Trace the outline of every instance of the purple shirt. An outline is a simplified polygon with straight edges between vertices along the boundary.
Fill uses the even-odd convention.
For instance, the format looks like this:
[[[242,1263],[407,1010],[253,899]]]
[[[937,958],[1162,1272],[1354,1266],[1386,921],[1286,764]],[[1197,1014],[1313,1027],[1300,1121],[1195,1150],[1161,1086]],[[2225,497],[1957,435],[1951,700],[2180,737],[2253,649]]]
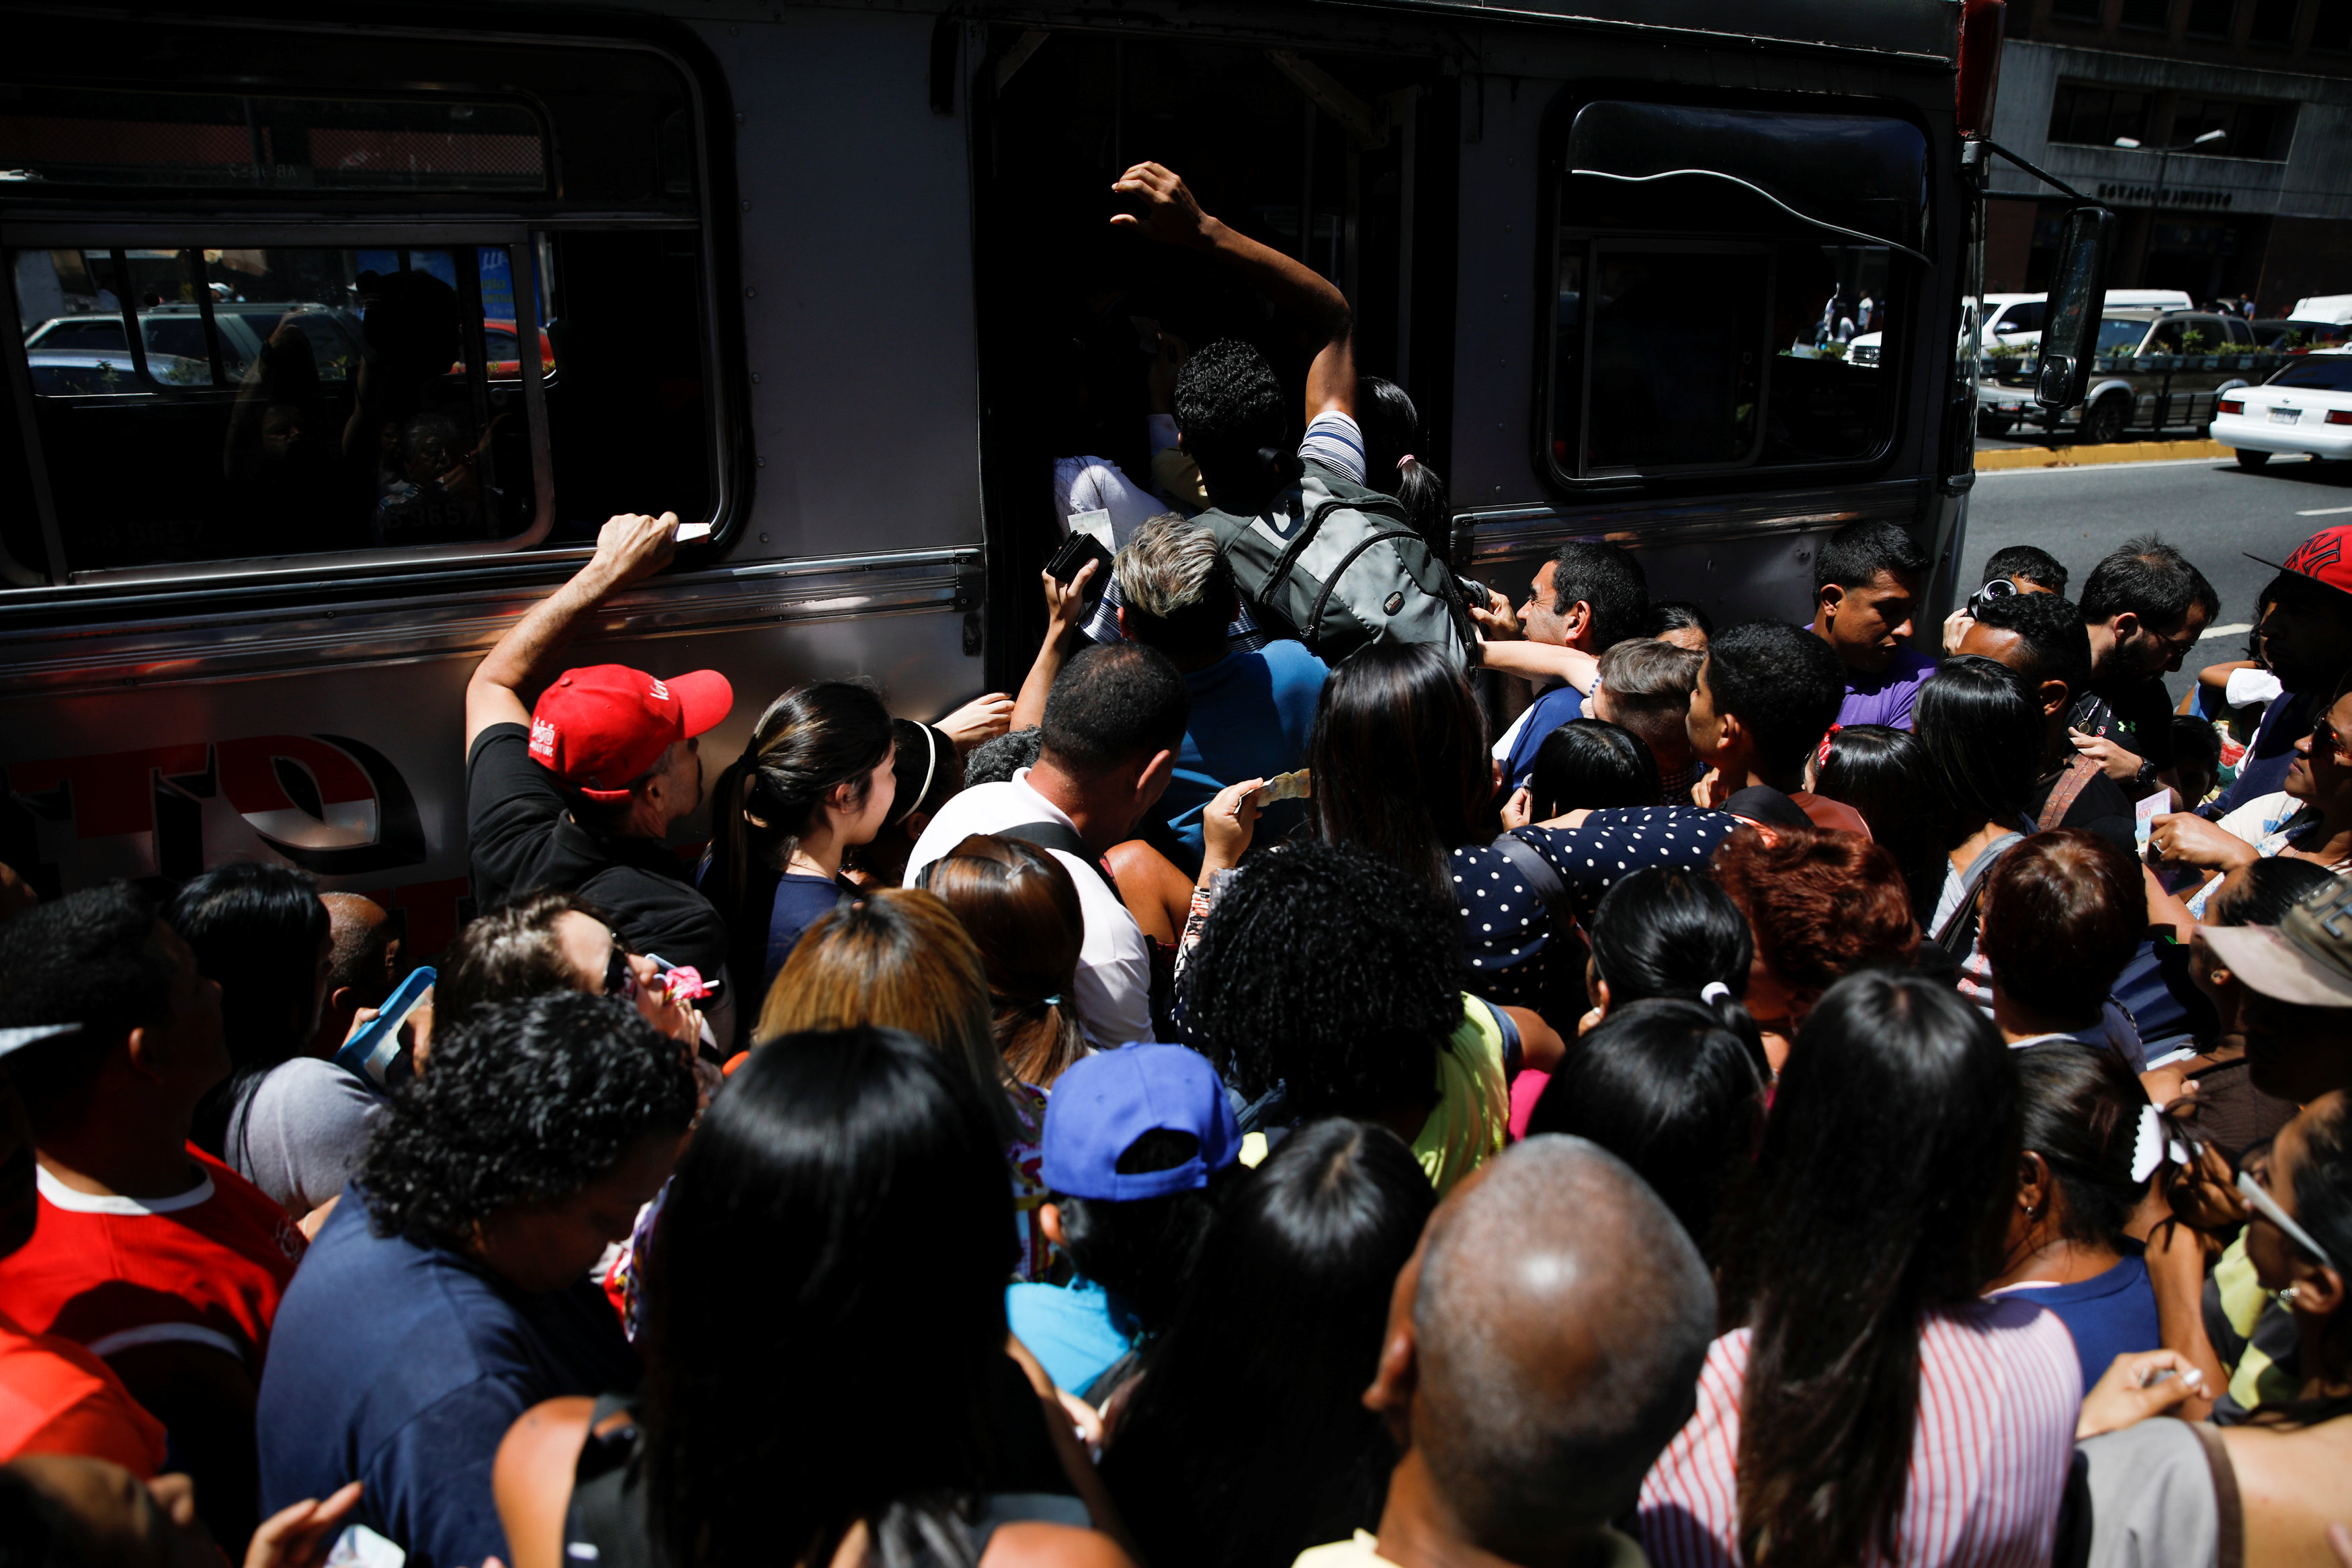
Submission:
[[[1836,721],[1840,727],[1860,724],[1882,725],[1909,730],[1918,687],[1935,672],[1936,662],[1907,647],[1898,647],[1885,672],[1866,676],[1847,669],[1845,695]]]

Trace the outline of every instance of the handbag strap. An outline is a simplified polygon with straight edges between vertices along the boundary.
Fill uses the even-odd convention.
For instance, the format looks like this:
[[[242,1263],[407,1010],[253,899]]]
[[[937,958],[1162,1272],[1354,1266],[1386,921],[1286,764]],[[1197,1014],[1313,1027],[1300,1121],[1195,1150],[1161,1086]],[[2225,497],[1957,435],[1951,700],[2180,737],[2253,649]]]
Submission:
[[[2232,1464],[2221,1430],[2209,1421],[2190,1425],[2203,1449],[2211,1478],[2217,1514],[2216,1568],[2242,1568],[2244,1554],[2244,1522],[2242,1503]]]
[[[2087,757],[2077,755],[2069,764],[2053,788],[2035,822],[2036,831],[2049,831],[2058,826],[2089,782],[2100,770],[2097,764]]]
[[[1550,862],[1516,831],[1507,831],[1494,841],[1491,847],[1504,855],[1552,916],[1556,927],[1565,929],[1565,919],[1573,913],[1566,909],[1567,884]]]

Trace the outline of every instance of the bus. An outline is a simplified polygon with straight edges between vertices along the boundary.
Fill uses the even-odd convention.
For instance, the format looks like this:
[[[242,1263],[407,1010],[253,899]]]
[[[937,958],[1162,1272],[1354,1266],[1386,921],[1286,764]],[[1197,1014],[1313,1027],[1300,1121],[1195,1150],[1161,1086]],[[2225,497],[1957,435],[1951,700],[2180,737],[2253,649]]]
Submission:
[[[1245,335],[1296,377],[1296,349],[1261,302],[1108,225],[1119,171],[1151,159],[1184,175],[1212,211],[1339,283],[1354,307],[1359,364],[1406,389],[1451,496],[1454,570],[1517,598],[1540,558],[1565,540],[1609,538],[1638,552],[1656,597],[1696,601],[1717,621],[1810,615],[1811,558],[1830,529],[1861,517],[1903,524],[1939,563],[1924,627],[1951,601],[1971,475],[1975,380],[1958,345],[1976,281],[1980,179],[1963,129],[1989,113],[1990,57],[1962,25],[1993,0],[1525,0],[1508,8],[1433,0],[1124,0],[1117,5],[757,0],[294,8],[230,0],[202,16],[65,4],[2,5],[13,46],[0,111],[0,248],[20,330],[0,373],[0,857],[46,896],[111,877],[178,879],[227,859],[278,859],[400,911],[415,954],[437,951],[467,912],[461,694],[473,664],[528,607],[578,568],[608,515],[669,510],[709,531],[662,574],[607,603],[569,661],[726,672],[740,701],[706,755],[731,756],[769,695],[812,677],[866,676],[910,717],[1017,684],[1044,622],[1037,573],[1060,538],[1055,460],[1083,455],[1146,476],[1157,346]],[[1857,363],[1825,328],[1864,302],[1880,351]]]

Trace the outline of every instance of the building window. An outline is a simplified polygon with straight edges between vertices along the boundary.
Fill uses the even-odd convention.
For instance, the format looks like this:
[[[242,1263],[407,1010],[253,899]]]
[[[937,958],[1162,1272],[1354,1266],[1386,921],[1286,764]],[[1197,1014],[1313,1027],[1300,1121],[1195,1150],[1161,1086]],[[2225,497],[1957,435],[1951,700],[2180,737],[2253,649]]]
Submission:
[[[2048,139],[2053,142],[2109,147],[2119,136],[2143,141],[2147,140],[2148,94],[2063,81],[2056,89]]]
[[[2175,143],[2192,143],[2197,137],[2219,129],[2226,134],[2222,141],[2189,147],[2192,155],[2274,160],[2284,160],[2292,133],[2293,106],[2288,104],[2184,97],[2177,99],[2168,140]]]
[[[2121,26],[2127,29],[2158,32],[2168,30],[2170,0],[2124,0],[2119,19]]]
[[[2309,44],[2313,49],[2336,53],[2352,52],[2352,0],[2319,0]]]
[[[2211,38],[2226,38],[2230,37],[2236,6],[2235,0],[2190,0],[2186,30],[2190,36]]]
[[[2095,26],[2101,20],[2101,0],[2053,0],[2051,15],[2053,19],[2075,22]]]
[[[2279,47],[2291,47],[2300,0],[2255,0],[2253,17],[2249,33],[2249,41],[2255,44]]]

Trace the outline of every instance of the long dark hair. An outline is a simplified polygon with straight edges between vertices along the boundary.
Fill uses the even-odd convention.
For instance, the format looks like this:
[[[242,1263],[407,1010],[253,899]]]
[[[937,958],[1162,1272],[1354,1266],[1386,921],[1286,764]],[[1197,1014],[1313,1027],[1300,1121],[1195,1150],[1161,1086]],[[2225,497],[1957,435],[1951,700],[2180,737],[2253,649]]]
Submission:
[[[2125,1239],[2125,1227],[2148,1189],[2147,1180],[2132,1178],[2142,1108],[2149,1103],[2146,1090],[2113,1051],[2066,1041],[2052,1041],[2016,1052],[2022,1101],[2021,1142],[2023,1150],[2042,1155],[2063,1197],[2057,1213],[2062,1233],[2067,1239],[2116,1246]]]
[[[1661,801],[1661,788],[1655,758],[1645,743],[1622,726],[1598,718],[1580,717],[1559,727],[1541,741],[1529,780],[1537,821],[1578,810],[1657,806]]]
[[[712,1103],[670,1186],[646,1275],[646,1469],[652,1534],[673,1568],[761,1562],[824,1563],[859,1520],[873,1532],[869,1562],[894,1568],[925,1560],[968,1565],[974,1556],[954,1511],[982,1485],[987,1381],[1004,1347],[1003,1285],[1014,1247],[1013,1212],[998,1136],[978,1088],[924,1041],[893,1030],[860,1029],[786,1037],[757,1051]],[[791,1387],[823,1421],[787,1419],[746,1390]]]
[[[301,1053],[319,1026],[319,956],[330,936],[330,917],[310,873],[282,865],[239,862],[213,868],[190,880],[171,901],[162,917],[194,950],[199,973],[221,985],[224,1036],[233,1067],[229,1078],[206,1093],[198,1105],[191,1135],[207,1152],[227,1159],[226,1133],[236,1106],[271,1069]]]
[[[2352,1095],[2337,1092],[2331,1106],[2315,1114],[2306,1109],[2303,1158],[2293,1178],[2296,1220],[2324,1247],[2340,1273],[2352,1259]],[[2302,1368],[2305,1374],[2341,1385],[2352,1374],[2352,1308],[2339,1306],[2320,1334],[2321,1365]],[[2294,1428],[2310,1427],[2352,1412],[2352,1395],[2323,1395],[2275,1406],[2266,1405],[2252,1417],[2255,1423]],[[2287,1238],[2287,1245],[2302,1249]]]
[[[1131,1404],[1103,1461],[1103,1476],[1125,1518],[1157,1560],[1219,1568],[1284,1568],[1307,1547],[1377,1523],[1395,1456],[1381,1421],[1360,1399],[1376,1371],[1391,1291],[1434,1205],[1434,1195],[1412,1155],[1389,1132],[1335,1118],[1294,1132],[1226,1200],[1175,1320],[1149,1352]],[[1246,1389],[1255,1413],[1244,1429],[1234,1423],[1233,1390]]]
[[[2020,1152],[2020,1092],[2012,1056],[1984,1015],[1948,988],[1914,976],[1861,972],[1832,985],[1811,1011],[1791,1050],[1738,1222],[1724,1227],[1723,1299],[1727,1322],[1751,1328],[1737,1461],[1740,1558],[1781,1568],[1839,1568],[1895,1553],[1917,1414],[1923,1314],[1969,1304],[1997,1269]]]
[[[877,693],[862,684],[826,681],[786,692],[763,711],[741,755],[721,770],[712,790],[710,867],[705,891],[730,924],[743,917],[742,906],[750,893],[753,864],[777,872],[786,866],[799,839],[810,830],[833,789],[846,784],[862,802],[869,774],[893,752],[895,724]],[[763,925],[767,912],[755,912]]]
[[[1412,526],[1442,558],[1450,551],[1450,511],[1446,481],[1423,458],[1429,444],[1416,407],[1402,387],[1381,377],[1360,377],[1356,413],[1364,441],[1368,486],[1395,497],[1403,506]]]
[[[1930,778],[1942,800],[1940,850],[1947,852],[1992,821],[2021,828],[2026,802],[2041,772],[2044,722],[2038,705],[2018,674],[1989,657],[1966,655],[1945,658],[1919,690],[1915,706],[1914,733],[1926,753]]]
[[[1491,841],[1498,829],[1484,716],[1465,678],[1434,647],[1382,641],[1358,651],[1332,672],[1321,693],[1308,749],[1313,781],[1312,817],[1316,835],[1327,843],[1360,845],[1441,896],[1450,892],[1447,853],[1457,846]]]
[[[1925,747],[1913,733],[1880,724],[1845,726],[1831,737],[1826,754],[1816,768],[1812,792],[1852,807],[1864,820],[1873,838],[1894,856],[1916,914],[1924,922],[1932,913],[1945,883],[1947,846],[1939,842],[1941,824],[1936,813],[1922,807],[1936,795],[1935,775]]]
[[[1699,1002],[1709,985],[1722,983],[1729,997],[1708,1003],[1737,1033],[1740,1027],[1724,1009],[1737,1007],[1747,988],[1756,948],[1747,916],[1712,877],[1688,867],[1643,867],[1620,879],[1601,900],[1590,926],[1590,949],[1596,977],[1609,984],[1612,1008],[1651,998],[1672,998]]]
[[[1693,1001],[1655,998],[1613,1009],[1594,1030],[1572,1042],[1531,1113],[1528,1134],[1559,1133],[1585,1137],[1622,1159],[1649,1183],[1706,1258],[1717,1256],[1716,1228],[1727,1197],[1749,1166],[1762,1124],[1769,1074],[1760,1050],[1726,1027],[1714,1009]]]

